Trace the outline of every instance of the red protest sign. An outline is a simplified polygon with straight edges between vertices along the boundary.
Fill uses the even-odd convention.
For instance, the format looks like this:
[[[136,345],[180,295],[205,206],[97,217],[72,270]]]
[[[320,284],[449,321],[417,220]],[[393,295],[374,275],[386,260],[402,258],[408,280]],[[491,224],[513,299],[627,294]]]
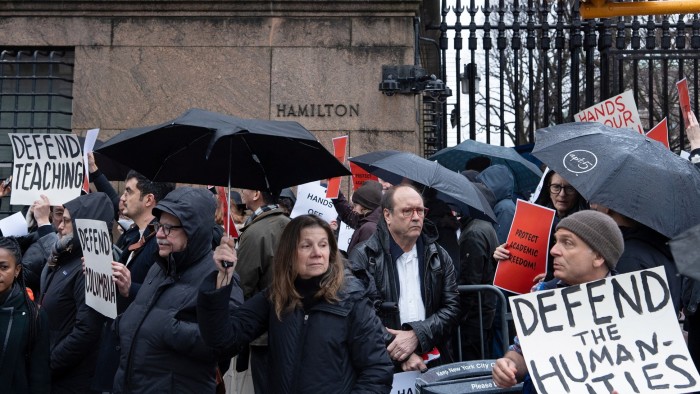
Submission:
[[[375,176],[369,173],[357,165],[350,161],[350,168],[352,175],[353,191],[358,189],[365,181],[372,180],[378,181],[378,177]]]
[[[679,102],[681,109],[682,117],[683,115],[684,125],[687,127],[689,123],[688,114],[691,110],[690,101],[687,82],[686,78],[684,78],[676,83],[679,96]]]
[[[667,118],[665,118],[655,126],[648,132],[647,132],[646,136],[660,142],[667,147],[666,148],[670,149],[668,135]]]
[[[334,155],[341,163],[345,163],[346,159],[348,136],[344,136],[340,137],[333,138]],[[329,179],[328,187],[326,194],[326,198],[337,198],[339,194],[341,178],[339,177]]]
[[[545,273],[548,254],[550,233],[555,211],[544,207],[521,200],[517,200],[516,211],[506,244],[510,254],[510,259],[500,261],[497,267],[493,284],[497,287],[519,294],[528,293],[532,287],[534,277],[541,273]]]
[[[224,222],[224,229],[228,231],[228,236],[235,239],[239,239],[239,234],[236,227],[231,215],[229,211],[229,204],[227,201],[228,194],[223,187],[217,185],[216,189],[217,195],[219,202],[222,206],[222,215]],[[226,222],[227,218],[229,220]]]

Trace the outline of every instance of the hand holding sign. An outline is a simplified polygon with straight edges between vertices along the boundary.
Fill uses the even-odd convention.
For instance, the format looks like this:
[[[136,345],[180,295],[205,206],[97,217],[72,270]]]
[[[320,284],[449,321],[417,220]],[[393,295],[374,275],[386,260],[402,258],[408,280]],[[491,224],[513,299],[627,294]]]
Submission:
[[[686,129],[686,133],[691,146],[691,150],[700,148],[700,125],[695,115],[692,111],[689,111],[688,114],[689,121]]]

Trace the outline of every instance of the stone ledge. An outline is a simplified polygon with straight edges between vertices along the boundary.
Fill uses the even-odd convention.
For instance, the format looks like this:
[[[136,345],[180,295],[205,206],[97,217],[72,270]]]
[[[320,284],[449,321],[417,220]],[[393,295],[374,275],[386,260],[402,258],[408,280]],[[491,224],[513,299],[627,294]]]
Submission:
[[[320,16],[338,16],[338,12],[347,16],[360,15],[387,16],[409,16],[418,15],[422,0],[285,0],[265,1],[241,0],[192,1],[150,0],[146,1],[124,0],[101,0],[85,1],[81,0],[41,1],[13,0],[9,1],[0,1],[0,16],[6,17],[19,16],[163,16],[176,17],[209,16],[225,17],[230,16],[305,16],[309,15]]]

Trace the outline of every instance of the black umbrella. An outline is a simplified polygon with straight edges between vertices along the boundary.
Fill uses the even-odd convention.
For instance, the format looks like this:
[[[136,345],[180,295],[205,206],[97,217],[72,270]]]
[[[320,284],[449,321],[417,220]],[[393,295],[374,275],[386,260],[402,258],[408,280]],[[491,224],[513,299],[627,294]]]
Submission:
[[[700,281],[700,255],[698,252],[698,245],[700,245],[700,225],[696,225],[680,234],[668,242],[676,265],[680,274],[691,278]]]
[[[515,191],[524,196],[529,196],[536,188],[543,174],[536,165],[526,159],[512,148],[487,144],[472,140],[466,140],[461,143],[453,147],[444,148],[430,157],[429,160],[435,160],[447,168],[454,171],[460,171],[464,170],[465,163],[470,159],[482,156],[488,157],[491,161],[491,165],[502,164],[508,167],[513,174],[515,181]]]
[[[240,187],[249,189],[279,192],[282,188],[312,181],[350,174],[349,170],[336,159],[307,129],[295,122],[244,119],[198,109],[191,109],[174,120],[155,126],[126,130],[106,142],[96,151],[140,172],[150,180]]]
[[[393,151],[378,151],[355,157],[350,160],[368,172],[392,184],[400,184],[405,178],[436,190],[438,198],[448,203],[454,204],[471,216],[495,222],[496,218],[487,200],[471,181],[460,174],[449,170],[438,163],[428,160],[407,152]]]
[[[689,162],[672,153],[660,143],[628,129],[616,129],[597,123],[567,123],[535,131],[536,143],[532,153],[574,186],[590,203],[598,203],[635,220],[670,238],[700,222],[700,172]]]

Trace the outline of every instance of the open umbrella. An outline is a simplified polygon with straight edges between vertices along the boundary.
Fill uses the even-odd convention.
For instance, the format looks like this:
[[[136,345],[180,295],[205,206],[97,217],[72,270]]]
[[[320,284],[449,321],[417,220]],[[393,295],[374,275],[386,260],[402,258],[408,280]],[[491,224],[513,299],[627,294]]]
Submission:
[[[107,141],[95,151],[138,171],[153,181],[175,182],[240,187],[250,189],[278,192],[285,187],[301,184],[312,181],[350,174],[349,170],[343,165],[306,129],[296,122],[244,119],[198,109],[190,109],[174,120],[154,126],[127,130]]]
[[[405,178],[436,190],[438,198],[448,203],[454,204],[471,216],[487,220],[496,223],[495,215],[486,199],[473,183],[460,174],[449,170],[438,163],[420,157],[412,153],[396,151],[379,151],[366,154],[349,159],[354,163],[361,167],[366,171],[392,184],[400,184]]]
[[[616,129],[597,123],[568,123],[537,130],[535,134],[536,143],[532,153],[574,186],[590,203],[598,203],[635,220],[670,238],[700,222],[700,172],[690,162],[679,157],[658,142],[627,129]]]
[[[430,157],[429,160],[435,160],[447,168],[454,171],[460,171],[464,170],[465,163],[470,159],[481,156],[488,157],[491,161],[491,165],[502,164],[508,167],[513,174],[515,181],[515,191],[521,195],[527,197],[535,190],[542,176],[542,173],[537,166],[523,157],[512,148],[492,145],[472,140],[466,140],[455,146],[442,149]]]
[[[700,225],[696,225],[678,235],[668,242],[676,265],[680,274],[691,278],[700,281],[700,256],[698,253],[698,246],[700,243]]]

